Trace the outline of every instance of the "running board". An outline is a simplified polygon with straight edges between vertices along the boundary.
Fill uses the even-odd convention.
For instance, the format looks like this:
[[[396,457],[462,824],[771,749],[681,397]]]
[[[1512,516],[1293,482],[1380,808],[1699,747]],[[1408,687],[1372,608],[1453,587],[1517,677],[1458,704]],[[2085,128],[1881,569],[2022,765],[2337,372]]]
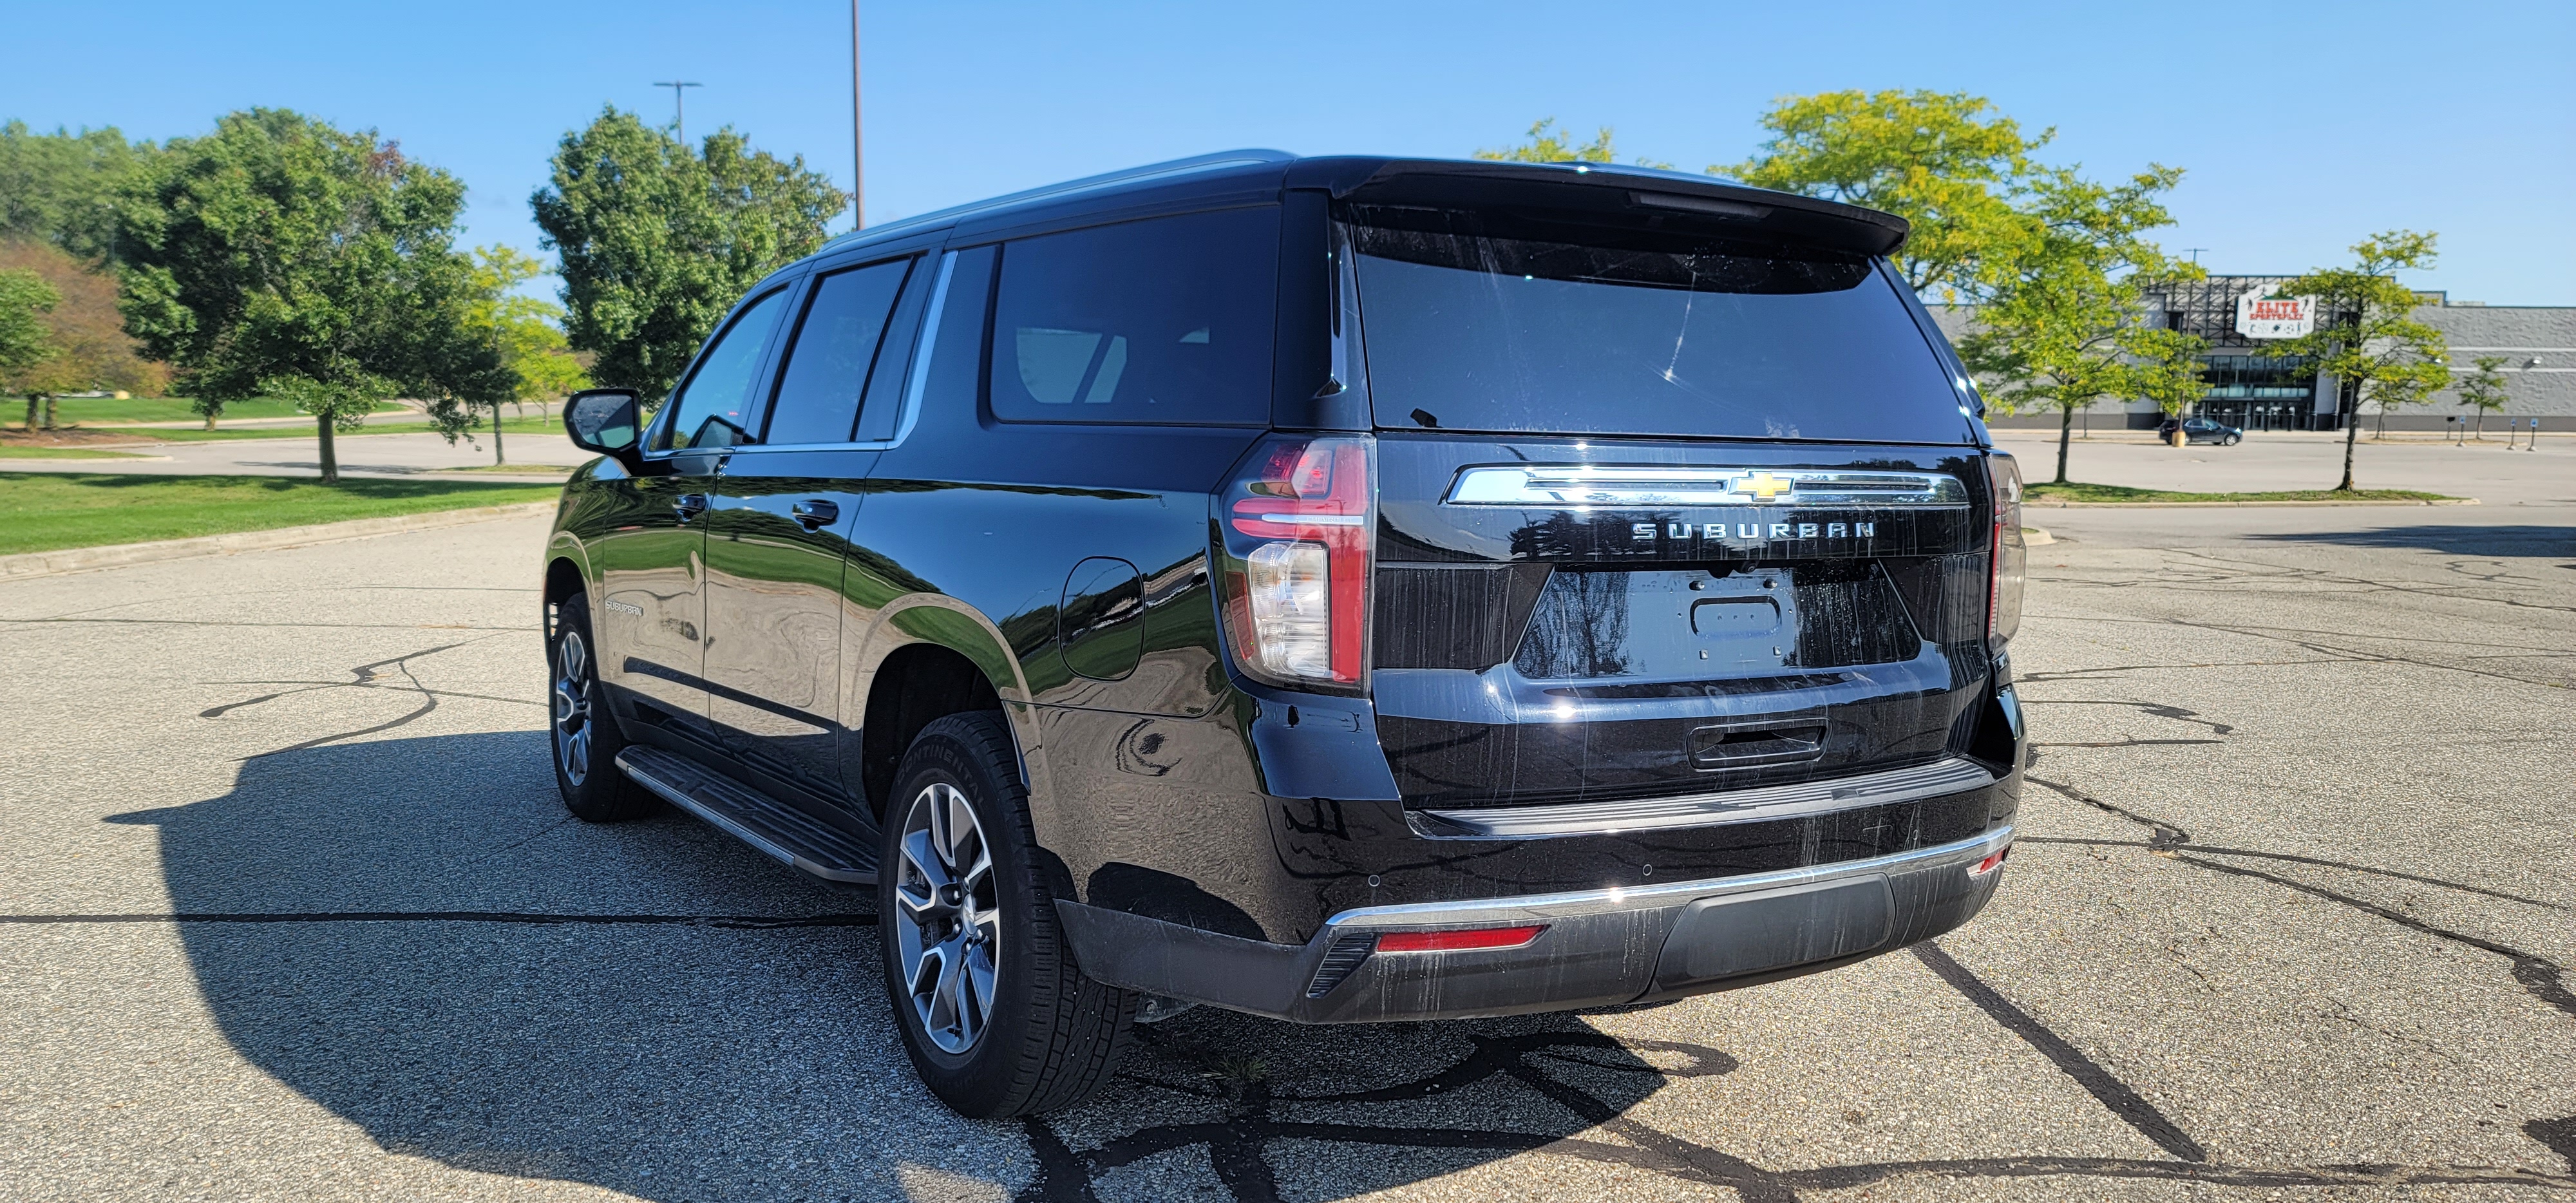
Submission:
[[[617,754],[616,765],[630,780],[772,858],[827,881],[871,886],[876,880],[876,852],[854,836],[817,821],[742,784],[705,769],[674,753],[631,745]]]

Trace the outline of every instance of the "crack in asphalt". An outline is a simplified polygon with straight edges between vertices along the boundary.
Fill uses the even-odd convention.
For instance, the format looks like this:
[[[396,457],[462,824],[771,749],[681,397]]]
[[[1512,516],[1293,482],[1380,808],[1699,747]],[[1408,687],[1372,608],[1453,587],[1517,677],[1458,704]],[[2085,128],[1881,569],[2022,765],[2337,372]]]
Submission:
[[[488,634],[351,667],[351,681],[326,683],[275,692],[201,710],[199,718],[215,719],[231,711],[298,694],[336,688],[407,688],[424,699],[417,709],[386,722],[311,739],[241,758],[245,761],[313,748],[405,726],[437,710],[442,691],[429,690],[411,670],[410,661],[488,640],[497,636]],[[406,685],[394,686],[387,675],[379,671],[389,666],[400,673]],[[521,700],[493,698],[504,702]]]
[[[2282,876],[2243,866],[2210,860],[2182,829],[2105,801],[2066,784],[2030,775],[2026,779],[2068,797],[2146,827],[2152,832],[2144,847],[2175,861],[2227,875],[2266,881],[2377,917],[2410,930],[2499,956],[2509,961],[2511,978],[2526,992],[2570,1016],[2576,1016],[2576,993],[2565,983],[2563,967],[2548,958],[2489,939],[2440,927],[2378,904]],[[2423,879],[2427,884],[2454,885],[2434,879]],[[2192,855],[2181,854],[2187,845]],[[2479,892],[2475,887],[2457,887]]]
[[[1150,1125],[1080,1150],[1066,1140],[1055,1119],[1025,1116],[1019,1122],[1037,1162],[1037,1174],[1013,1196],[1016,1203],[1098,1203],[1101,1174],[1184,1148],[1206,1146],[1218,1181],[1237,1203],[1274,1203],[1283,1197],[1268,1151],[1274,1141],[1302,1141],[1393,1149],[1548,1154],[1625,1167],[1726,1190],[1755,1203],[1795,1203],[1802,1191],[1837,1191],[1905,1177],[2008,1179],[2056,1177],[2172,1181],[2222,1186],[2297,1188],[2417,1185],[2502,1185],[2576,1191],[2576,1121],[2536,1120],[2525,1127],[2535,1140],[2571,1159],[2565,1176],[2506,1166],[2347,1164],[2296,1166],[2212,1162],[2196,1142],[2114,1077],[2066,1045],[2072,1073],[2096,1077],[2086,1088],[2120,1099],[2128,1120],[2178,1159],[2065,1156],[1894,1160],[1774,1171],[1628,1118],[1612,1103],[1540,1068],[1547,1061],[1578,1064],[1594,1070],[1686,1079],[1729,1074],[1739,1063],[1721,1050],[1669,1041],[1621,1040],[1593,1031],[1567,1031],[1515,1036],[1470,1036],[1471,1052],[1437,1072],[1393,1086],[1317,1095],[1282,1094],[1258,1079],[1229,1090],[1123,1072],[1121,1080],[1228,1106],[1226,1118]],[[1625,1143],[1512,1129],[1376,1125],[1301,1121],[1277,1116],[1282,1105],[1349,1105],[1437,1098],[1500,1080],[1517,1083]],[[1617,1064],[1571,1055],[1581,1050],[1678,1052],[1691,1063],[1675,1069]],[[2063,1040],[2019,1008],[2001,1004],[2043,1040]],[[1202,1056],[1201,1080],[1227,1076],[1215,1058]],[[1961,968],[1964,979],[2001,998]]]
[[[2025,1040],[2125,1123],[2174,1156],[2193,1162],[2208,1161],[2205,1149],[2137,1091],[1966,968],[1930,940],[1908,950],[1934,974],[1960,992],[2003,1027]]]

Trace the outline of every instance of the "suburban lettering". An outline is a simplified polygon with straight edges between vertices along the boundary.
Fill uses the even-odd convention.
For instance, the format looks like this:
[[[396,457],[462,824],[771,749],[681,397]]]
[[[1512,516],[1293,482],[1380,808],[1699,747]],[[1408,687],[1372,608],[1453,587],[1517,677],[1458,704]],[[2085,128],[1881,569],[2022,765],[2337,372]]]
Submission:
[[[1846,536],[1848,532],[1848,524],[1841,522],[1835,522],[1827,525],[1827,538],[1841,538]]]
[[[1632,537],[1637,540],[1651,540],[1654,536],[1654,526],[1650,523],[1637,523],[1632,525]]]
[[[1694,530],[1693,524],[1687,523],[1674,523],[1668,525],[1667,534],[1669,538],[1677,540],[1690,537]]]
[[[1738,537],[1745,539],[1757,539],[1761,537],[1761,527],[1757,524],[1739,524],[1737,528]]]
[[[1786,523],[1774,523],[1769,526],[1770,538],[1775,539],[1786,539],[1791,536],[1792,526]]]
[[[1856,537],[1875,537],[1875,522],[1860,522],[1854,524],[1854,533]]]
[[[1799,523],[1797,529],[1797,537],[1801,539],[1812,539],[1818,537],[1819,527],[1816,523]]]

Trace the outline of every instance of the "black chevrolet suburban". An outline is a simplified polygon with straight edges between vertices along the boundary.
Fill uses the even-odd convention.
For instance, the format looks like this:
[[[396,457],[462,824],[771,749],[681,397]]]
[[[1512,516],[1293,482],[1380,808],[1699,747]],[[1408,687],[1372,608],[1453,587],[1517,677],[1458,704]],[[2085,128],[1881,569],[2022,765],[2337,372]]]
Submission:
[[[843,236],[750,290],[649,417],[633,391],[590,391],[566,408],[573,440],[599,455],[568,483],[543,557],[555,766],[572,813],[606,822],[667,801],[810,875],[875,890],[888,995],[920,1077],[956,1111],[996,1117],[1067,1106],[1109,1074],[1132,1027],[1201,1003],[1305,1023],[1440,1019],[1651,1003],[1838,966],[1947,932],[1986,904],[2012,841],[2025,739],[2007,657],[2024,576],[2017,469],[1989,440],[1967,373],[1887,260],[1907,226],[1885,214],[1655,169],[1246,153],[1215,154],[1003,197]]]

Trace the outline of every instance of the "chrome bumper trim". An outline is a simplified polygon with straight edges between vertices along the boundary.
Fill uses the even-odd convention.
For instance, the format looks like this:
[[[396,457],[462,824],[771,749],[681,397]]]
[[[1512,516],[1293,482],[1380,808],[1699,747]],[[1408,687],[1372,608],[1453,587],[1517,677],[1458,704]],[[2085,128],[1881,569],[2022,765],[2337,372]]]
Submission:
[[[1980,764],[1954,757],[1924,765],[1851,777],[1674,797],[1484,809],[1430,809],[1408,812],[1408,821],[1417,835],[1437,839],[1521,839],[1619,833],[1794,818],[1860,807],[1895,804],[1987,787],[1998,779]]]
[[[1723,878],[1537,895],[1357,908],[1330,917],[1309,947],[1328,947],[1335,933],[1356,928],[1444,926],[1508,926],[1523,919],[1540,920],[1683,905],[1703,898],[1867,876],[1925,872],[1953,865],[1970,867],[2012,844],[2015,828],[2008,824],[1965,839],[1878,857]]]

